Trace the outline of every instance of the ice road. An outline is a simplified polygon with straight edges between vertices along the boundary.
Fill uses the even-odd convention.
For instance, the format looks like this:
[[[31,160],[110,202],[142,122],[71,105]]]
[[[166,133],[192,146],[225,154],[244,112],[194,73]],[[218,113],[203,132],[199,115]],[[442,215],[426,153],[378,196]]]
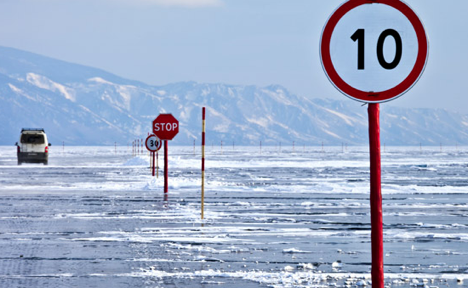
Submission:
[[[367,147],[303,147],[290,148],[262,147],[207,147],[205,221],[200,220],[200,153],[191,147],[169,147],[169,196],[164,200],[162,170],[157,178],[151,178],[147,154],[133,157],[127,147],[63,147],[51,146],[48,166],[32,164],[18,166],[16,162],[16,147],[0,148],[0,287],[236,287],[370,287],[370,260],[369,162]],[[385,279],[386,287],[467,287],[468,283],[468,147],[386,147],[382,152],[382,174]]]

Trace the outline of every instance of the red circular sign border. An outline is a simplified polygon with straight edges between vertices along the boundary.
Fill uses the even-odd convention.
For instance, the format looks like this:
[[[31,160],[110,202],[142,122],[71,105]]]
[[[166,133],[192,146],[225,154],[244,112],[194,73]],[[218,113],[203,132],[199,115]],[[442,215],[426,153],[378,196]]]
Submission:
[[[325,25],[322,34],[320,51],[323,68],[328,78],[339,91],[351,98],[362,102],[371,103],[379,103],[389,101],[399,97],[411,89],[421,76],[425,68],[428,55],[428,42],[424,27],[416,13],[406,4],[401,1],[389,0],[351,0],[342,4],[330,17]],[[415,65],[409,75],[401,83],[394,87],[384,91],[368,92],[357,89],[348,84],[339,76],[334,67],[331,59],[330,48],[331,37],[336,26],[339,21],[346,13],[359,6],[366,4],[375,4],[378,3],[384,4],[392,7],[404,14],[411,23],[416,33],[418,40],[418,54]]]
[[[162,146],[162,140],[159,140],[159,145],[157,150],[151,150],[147,145],[148,139],[152,137],[157,137],[155,138],[159,139],[156,135],[152,134],[148,136],[145,141],[145,145],[147,149],[148,150],[152,152],[156,152],[160,150]]]

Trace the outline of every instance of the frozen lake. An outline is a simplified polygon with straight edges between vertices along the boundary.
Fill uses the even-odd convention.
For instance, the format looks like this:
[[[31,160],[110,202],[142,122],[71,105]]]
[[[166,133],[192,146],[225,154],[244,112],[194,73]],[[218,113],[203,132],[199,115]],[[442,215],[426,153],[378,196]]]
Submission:
[[[369,168],[367,147],[300,147],[293,148],[263,147],[207,147],[205,221],[200,220],[200,153],[191,147],[169,147],[169,195],[164,199],[162,169],[157,179],[150,176],[147,154],[134,157],[128,147],[71,147],[51,146],[48,166],[33,164],[16,166],[16,146],[0,148],[0,287],[244,287],[369,287],[371,262],[370,247]],[[468,279],[468,147],[386,147],[382,149],[382,178],[385,263],[386,283],[388,287],[467,287]]]

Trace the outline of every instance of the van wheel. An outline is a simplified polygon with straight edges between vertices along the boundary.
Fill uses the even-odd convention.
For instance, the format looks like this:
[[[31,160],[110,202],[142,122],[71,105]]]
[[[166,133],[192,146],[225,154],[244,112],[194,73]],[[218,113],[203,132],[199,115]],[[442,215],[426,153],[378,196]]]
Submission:
[[[18,161],[18,165],[22,165],[22,162],[20,161]]]
[[[44,165],[48,165],[48,161],[44,161],[43,163]]]

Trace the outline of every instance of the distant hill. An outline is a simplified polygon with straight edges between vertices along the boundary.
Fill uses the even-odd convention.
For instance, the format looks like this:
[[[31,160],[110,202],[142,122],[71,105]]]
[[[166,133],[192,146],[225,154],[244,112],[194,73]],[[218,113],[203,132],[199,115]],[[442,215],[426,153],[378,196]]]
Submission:
[[[295,142],[299,145],[338,145],[345,143],[352,145],[367,145],[367,108],[360,103],[346,99],[339,101],[324,99],[311,99],[292,94],[286,88],[275,85],[265,87],[183,82],[159,86],[152,86],[136,81],[127,80],[102,70],[66,62],[10,48],[0,47],[0,145],[11,145],[16,143],[21,127],[45,127],[50,142],[61,144],[63,140],[67,145],[112,145],[116,142],[124,146],[136,138],[144,138],[151,129],[151,121],[160,113],[172,113],[180,122],[180,134],[172,141],[174,145],[192,145],[194,139],[199,143],[201,131],[201,107],[207,106],[207,143],[217,143],[223,141],[228,145],[234,142],[238,145],[258,145],[259,141],[267,145]],[[468,144],[468,116],[441,109],[404,109],[385,104],[381,106],[381,129],[382,143],[389,145],[443,145]]]

